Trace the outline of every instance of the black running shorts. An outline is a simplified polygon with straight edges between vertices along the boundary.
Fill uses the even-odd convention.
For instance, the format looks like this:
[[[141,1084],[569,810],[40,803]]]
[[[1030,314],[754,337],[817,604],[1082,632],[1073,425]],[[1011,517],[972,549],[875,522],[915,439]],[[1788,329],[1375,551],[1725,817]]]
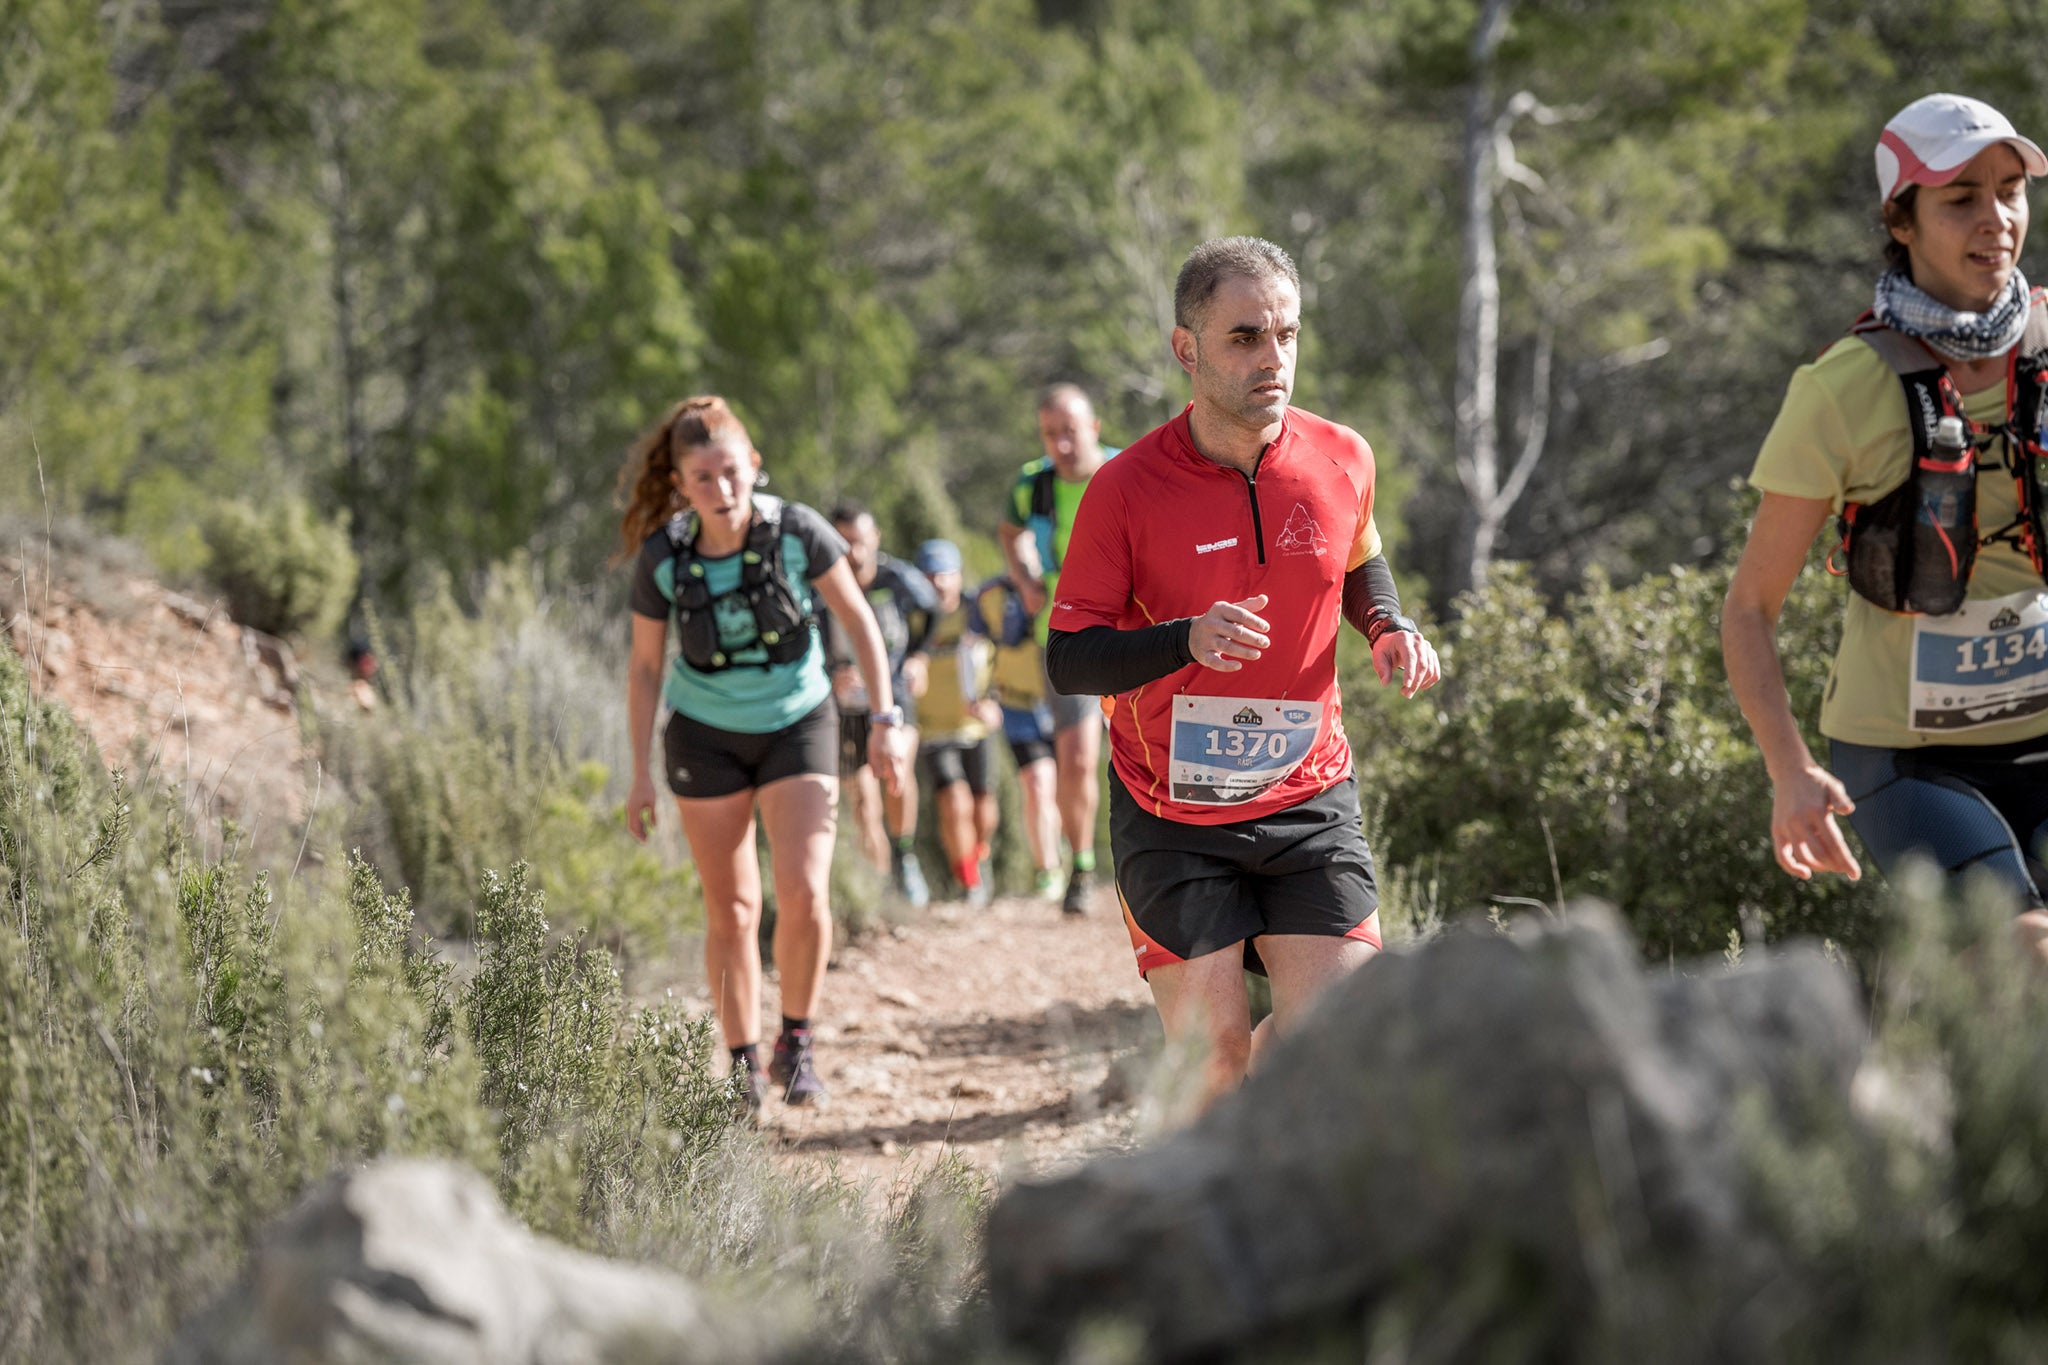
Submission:
[[[1907,855],[1915,852],[1934,860],[1958,886],[1971,868],[1980,868],[2006,886],[2020,905],[2042,909],[2048,884],[2048,741],[2048,736],[2010,743],[1978,746],[1931,744],[1911,749],[1888,749],[1831,741],[1830,769],[1844,784],[1856,808],[1848,818],[1881,872],[1893,877]]]
[[[1016,766],[1020,771],[1035,762],[1046,761],[1057,761],[1053,742],[1049,740],[1012,740],[1008,742]]]
[[[1160,965],[1188,960],[1243,943],[1246,968],[1264,974],[1252,938],[1267,934],[1345,937],[1380,945],[1374,867],[1363,835],[1355,775],[1288,809],[1255,819],[1212,825],[1183,824],[1144,811],[1112,771],[1110,777],[1110,830],[1116,882],[1141,975]]]
[[[956,783],[965,783],[975,796],[985,795],[989,790],[992,743],[988,738],[970,742],[927,743],[920,749],[920,759],[930,787],[935,791]]]
[[[668,783],[675,796],[691,799],[714,798],[759,788],[784,778],[804,774],[832,775],[835,771],[836,711],[830,699],[782,730],[759,734],[735,732],[704,724],[678,712],[673,713],[663,734]]]

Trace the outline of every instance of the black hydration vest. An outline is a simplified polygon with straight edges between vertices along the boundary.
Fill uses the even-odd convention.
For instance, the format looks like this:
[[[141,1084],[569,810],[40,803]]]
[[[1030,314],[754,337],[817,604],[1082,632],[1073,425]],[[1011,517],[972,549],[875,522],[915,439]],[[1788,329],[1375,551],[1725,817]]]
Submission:
[[[782,501],[759,493],[753,498],[754,512],[741,553],[740,581],[732,591],[714,595],[709,589],[701,556],[696,552],[697,518],[687,514],[671,527],[674,604],[682,657],[689,667],[703,673],[721,672],[739,663],[721,643],[717,622],[717,603],[738,598],[748,607],[756,626],[756,642],[739,649],[760,648],[764,657],[745,664],[765,668],[800,660],[810,647],[812,616],[803,607],[786,574],[782,553]]]
[[[2001,423],[1978,425],[1963,415],[1961,395],[1939,357],[1921,342],[1877,323],[1868,312],[1851,328],[1851,334],[1874,350],[1901,379],[1914,451],[1907,476],[1899,487],[1870,504],[1847,504],[1837,522],[1841,543],[1828,557],[1829,572],[1848,576],[1852,589],[1877,606],[1896,613],[1946,615],[1963,606],[1979,545],[2010,544],[2027,555],[2036,572],[2048,582],[2048,530],[2043,524],[2048,475],[2048,296],[2036,289],[2024,333],[2008,359],[2005,414]],[[1975,491],[1981,456],[2002,436],[2006,447],[2002,465],[2016,480],[2019,512],[2013,523],[1980,535]],[[1937,439],[1944,418],[1958,418],[1966,437],[1960,447],[1944,447]]]

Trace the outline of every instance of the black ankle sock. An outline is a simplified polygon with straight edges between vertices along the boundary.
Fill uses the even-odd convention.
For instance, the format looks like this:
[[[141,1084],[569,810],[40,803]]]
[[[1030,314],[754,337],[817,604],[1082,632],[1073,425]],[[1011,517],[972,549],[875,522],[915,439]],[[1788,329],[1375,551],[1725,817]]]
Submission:
[[[915,842],[915,833],[905,833],[892,836],[891,843],[894,850],[898,852],[908,852],[913,849]]]
[[[787,1016],[781,1016],[782,1032],[785,1037],[798,1033],[808,1033],[810,1024],[809,1018],[794,1018]]]
[[[750,1071],[757,1071],[761,1068],[758,1056],[758,1044],[751,1043],[730,1048],[731,1060],[736,1067],[743,1066]]]

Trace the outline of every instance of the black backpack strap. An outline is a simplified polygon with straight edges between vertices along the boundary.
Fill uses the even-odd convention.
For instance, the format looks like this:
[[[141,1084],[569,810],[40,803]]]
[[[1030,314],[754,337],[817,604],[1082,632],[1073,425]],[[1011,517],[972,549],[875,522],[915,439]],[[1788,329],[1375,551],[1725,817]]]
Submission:
[[[1915,462],[1927,456],[1938,422],[1945,416],[1963,416],[1961,396],[1940,359],[1920,341],[1882,325],[1868,326],[1861,320],[1852,335],[1876,352],[1901,380],[1907,409],[1907,424],[1912,436]]]
[[[758,496],[755,503],[757,514],[749,529],[742,556],[741,575],[742,586],[751,587],[764,582],[781,568],[781,506],[780,501]]]
[[[2012,544],[2028,557],[2036,572],[2048,580],[2048,466],[2048,402],[2048,290],[2036,288],[2031,292],[2029,316],[2014,358],[2006,430],[2019,507],[2015,522],[1992,536]]]
[[[702,586],[701,573],[694,576],[689,572],[698,562],[695,548],[699,525],[694,513],[684,512],[672,520],[667,529],[671,544],[671,581],[672,603],[678,615],[687,610],[701,610],[708,602],[708,590]],[[685,604],[684,597],[686,585],[694,582],[698,590],[691,595],[703,599]]]
[[[1034,475],[1031,492],[1030,511],[1032,516],[1049,518],[1053,516],[1056,504],[1056,470],[1049,465]]]

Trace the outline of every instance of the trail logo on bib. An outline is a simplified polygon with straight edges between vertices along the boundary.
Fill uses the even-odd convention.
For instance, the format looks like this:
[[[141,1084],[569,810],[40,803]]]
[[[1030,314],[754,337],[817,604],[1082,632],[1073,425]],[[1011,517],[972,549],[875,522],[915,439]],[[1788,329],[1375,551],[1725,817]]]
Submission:
[[[1328,549],[1328,541],[1321,529],[1303,503],[1297,502],[1275,543],[1275,548],[1282,553],[1291,555],[1306,554],[1321,555]]]
[[[2030,590],[2002,598],[1966,603],[1956,612],[1941,616],[1915,615],[1908,725],[1915,731],[1951,732],[2048,712],[2048,594]]]
[[[1319,738],[1323,719],[1323,705],[1273,700],[1182,695],[1174,699],[1170,759],[1170,798],[1180,803],[1226,805],[1250,801],[1281,781],[1309,755]]]

